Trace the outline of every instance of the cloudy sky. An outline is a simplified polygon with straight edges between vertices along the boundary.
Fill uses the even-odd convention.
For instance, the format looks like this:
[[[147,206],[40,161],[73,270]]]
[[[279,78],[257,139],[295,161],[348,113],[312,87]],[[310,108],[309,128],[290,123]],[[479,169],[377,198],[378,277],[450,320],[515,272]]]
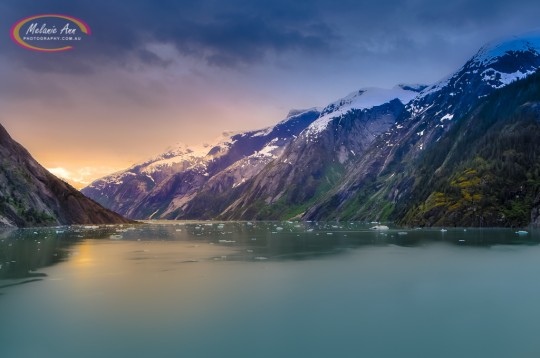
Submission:
[[[0,123],[46,167],[67,178],[78,187],[92,179],[123,168],[157,153],[177,142],[192,144],[211,141],[224,131],[262,128],[283,119],[289,109],[322,106],[362,87],[392,87],[398,83],[432,83],[454,71],[488,41],[539,29],[540,3],[536,0],[445,1],[421,0],[396,1],[320,0],[158,0],[3,0],[0,5]],[[10,26],[24,17],[46,13],[60,13],[80,18],[90,25],[92,36],[74,50],[58,53],[33,52],[15,45],[9,37]]]

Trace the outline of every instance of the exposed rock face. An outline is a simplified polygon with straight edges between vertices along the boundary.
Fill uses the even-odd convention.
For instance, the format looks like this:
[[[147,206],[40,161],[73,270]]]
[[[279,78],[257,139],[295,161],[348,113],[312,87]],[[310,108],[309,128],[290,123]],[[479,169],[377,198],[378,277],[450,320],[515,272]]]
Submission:
[[[0,225],[21,227],[28,226],[51,225],[88,224],[103,224],[126,223],[132,222],[101,206],[72,187],[54,176],[33,159],[26,149],[12,139],[4,128],[0,124]]]

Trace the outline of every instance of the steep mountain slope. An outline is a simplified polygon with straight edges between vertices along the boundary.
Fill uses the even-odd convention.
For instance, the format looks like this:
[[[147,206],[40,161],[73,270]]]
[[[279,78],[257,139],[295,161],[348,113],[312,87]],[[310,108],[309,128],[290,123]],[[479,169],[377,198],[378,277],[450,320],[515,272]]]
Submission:
[[[531,76],[540,68],[540,34],[533,34],[485,46],[462,67],[446,79],[431,86],[398,86],[390,90],[370,88],[355,92],[325,107],[320,113],[314,110],[295,114],[275,127],[262,131],[238,134],[198,156],[184,148],[180,153],[173,152],[92,184],[84,193],[107,206],[135,218],[172,218],[283,219],[295,217],[310,220],[346,219],[401,220],[405,223],[430,225],[446,223],[449,211],[432,210],[426,202],[444,184],[427,181],[433,174],[423,164],[433,162],[440,166],[447,154],[439,149],[453,135],[462,138],[461,123],[475,123],[471,116],[487,101],[491,101],[493,92],[502,91],[513,82]],[[487,215],[480,224],[513,225],[523,222],[523,216],[513,214],[517,209],[508,209],[506,217],[514,215],[514,219],[501,219],[500,215]],[[537,210],[540,196],[533,187],[527,194],[527,204],[519,204],[524,211]],[[286,127],[292,122],[296,123],[293,130],[277,135],[276,129]],[[454,176],[457,184],[461,177],[449,166],[446,171]],[[464,220],[463,225],[478,225],[478,221]],[[521,116],[516,108],[508,117]],[[147,168],[158,165],[154,174]],[[503,143],[506,138],[492,136]],[[457,214],[450,218],[458,224]],[[440,167],[428,167],[437,173]],[[157,163],[166,162],[166,169]],[[506,175],[504,169],[496,175]],[[500,106],[513,106],[506,102]],[[467,137],[471,141],[479,138]]]
[[[353,166],[353,170],[347,173],[342,181],[322,200],[311,208],[304,214],[305,218],[384,219],[396,217],[395,207],[398,202],[402,202],[411,197],[407,194],[417,178],[405,173],[405,169],[412,164],[425,149],[438,142],[459,119],[465,116],[490,93],[507,85],[512,81],[526,77],[540,67],[540,36],[520,38],[484,47],[458,71],[447,79],[428,88],[406,106],[406,111],[400,123],[378,138],[362,158]]]
[[[419,160],[406,170],[417,179],[408,196],[398,203],[396,213],[401,222],[408,225],[469,226],[521,226],[538,221],[538,204],[535,200],[540,192],[540,71],[528,78],[513,84],[489,96],[450,130],[446,136],[420,156]]]
[[[98,224],[129,223],[130,221],[102,207],[50,173],[35,161],[23,147],[12,139],[4,128],[0,124],[0,226],[14,226],[21,227],[25,226],[81,224]]]
[[[111,209],[132,218],[200,218],[209,216],[207,212],[199,213],[198,207],[207,205],[205,198],[208,193],[233,190],[254,175],[283,150],[286,144],[320,116],[320,112],[315,109],[290,111],[286,119],[272,127],[257,131],[226,135],[214,145],[208,145],[198,148],[188,148],[184,146],[178,146],[152,159],[136,165],[126,170],[98,180],[82,190],[84,194]]]
[[[528,76],[540,67],[540,39],[532,36],[486,46],[452,76],[432,86],[425,88],[398,112],[394,112],[392,122],[375,134],[370,142],[363,146],[359,152],[355,145],[364,133],[354,129],[356,124],[361,123],[362,118],[355,115],[355,111],[347,107],[348,100],[339,101],[343,106],[329,105],[327,109],[339,108],[336,114],[323,112],[324,119],[317,120],[293,142],[279,159],[280,164],[275,162],[252,181],[246,191],[224,214],[224,218],[286,218],[297,215],[305,219],[384,219],[393,214],[395,203],[407,190],[414,178],[402,178],[404,168],[427,148],[438,141],[453,125],[456,120],[465,115],[487,95],[517,79]],[[326,145],[333,136],[339,145]],[[349,117],[352,125],[343,125],[342,120]],[[339,153],[352,153],[361,154],[338,157]],[[305,153],[313,153],[313,159],[306,157]],[[288,169],[283,163],[295,163]],[[297,173],[291,177],[291,171]]]
[[[315,203],[340,180],[341,176],[349,169],[346,165],[352,162],[351,158],[362,156],[373,140],[390,128],[406,109],[402,101],[406,103],[418,94],[411,88],[397,87],[391,90],[371,89],[361,90],[329,105],[324,109],[320,117],[304,131],[286,149],[282,156],[268,165],[246,188],[242,196],[226,209],[222,216],[226,218],[241,218],[274,219],[296,216]]]

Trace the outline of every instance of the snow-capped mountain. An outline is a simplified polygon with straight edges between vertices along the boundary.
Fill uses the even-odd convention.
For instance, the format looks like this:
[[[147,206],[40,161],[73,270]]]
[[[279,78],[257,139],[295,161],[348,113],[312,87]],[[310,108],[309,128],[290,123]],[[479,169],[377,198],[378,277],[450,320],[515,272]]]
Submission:
[[[348,169],[348,165],[356,158],[361,157],[375,139],[390,129],[401,117],[407,103],[417,95],[426,86],[407,86],[403,85],[388,89],[371,88],[359,90],[331,103],[322,110],[321,116],[288,145],[283,154],[258,174],[248,186],[245,193],[236,198],[221,214],[227,218],[236,218],[251,217],[270,219],[277,219],[285,211],[301,214],[300,208],[304,208],[306,203],[330,189]],[[263,207],[263,214],[254,211],[254,209]],[[275,212],[272,207],[276,207]]]
[[[531,76],[540,68],[540,35],[533,34],[487,45],[453,74],[433,85],[399,85],[391,89],[364,88],[354,92],[318,110],[291,112],[288,117],[274,127],[233,135],[219,144],[208,147],[208,152],[184,148],[176,149],[128,170],[95,182],[82,192],[103,204],[133,218],[183,218],[276,219],[299,217],[306,219],[372,218],[377,219],[392,217],[403,206],[404,198],[410,198],[419,176],[433,175],[412,170],[421,166],[423,153],[446,141],[455,125],[471,114],[495,92],[500,91],[515,81]]]
[[[450,128],[454,120],[468,113],[478,101],[498,89],[534,73],[540,66],[540,32],[539,34],[512,38],[505,41],[486,45],[461,68],[450,77],[427,88],[409,104],[408,110],[411,114],[412,129],[416,135],[410,144],[414,141],[416,151],[426,148],[431,142],[439,140],[443,134]],[[406,127],[396,131],[390,140],[395,142],[402,139]]]
[[[351,207],[351,203],[358,199],[358,191],[376,176],[377,188],[372,189],[369,198],[364,198],[365,202],[355,207],[356,217],[380,217],[387,209],[406,197],[406,193],[416,179],[411,177],[398,179],[399,175],[408,164],[415,161],[424,150],[443,139],[456,122],[470,113],[478,104],[496,90],[503,88],[512,82],[526,77],[536,72],[540,67],[540,34],[518,37],[485,46],[457,71],[446,79],[424,89],[417,97],[407,104],[403,118],[376,140],[366,154],[345,176],[338,189],[326,199],[313,206],[305,213],[306,217],[320,217],[331,211],[339,214]],[[328,205],[332,200],[334,204]]]
[[[440,141],[454,125],[488,95],[510,83],[510,79],[523,78],[540,68],[540,49],[538,37],[516,38],[500,43],[485,46],[461,68],[449,77],[429,87],[415,87],[422,91],[404,105],[403,109],[393,112],[394,120],[386,127],[382,127],[359,155],[355,144],[362,142],[369,130],[360,131],[350,124],[362,123],[362,116],[354,116],[358,111],[347,111],[345,116],[339,112],[328,120],[318,120],[290,144],[280,159],[281,163],[295,163],[293,168],[273,166],[265,169],[259,176],[255,177],[245,191],[223,215],[227,218],[275,218],[299,216],[306,219],[351,218],[380,218],[389,216],[396,203],[403,198],[416,178],[398,178],[407,164],[415,161],[425,149]],[[347,109],[355,94],[335,103],[327,108]],[[373,108],[361,110],[364,115],[369,115]],[[315,153],[312,159],[304,153]],[[350,118],[350,123],[343,122],[344,118]]]
[[[129,217],[140,219],[173,218],[209,218],[220,214],[241,192],[246,183],[282,154],[289,143],[300,135],[312,137],[334,120],[357,112],[368,111],[386,104],[390,109],[388,114],[384,110],[374,117],[366,116],[366,122],[359,124],[359,129],[366,137],[354,145],[356,152],[343,151],[337,154],[340,159],[359,154],[368,143],[394,123],[395,113],[403,107],[402,101],[406,103],[416,96],[419,90],[424,87],[399,85],[392,89],[382,89],[372,88],[359,90],[325,107],[322,112],[315,108],[301,111],[295,110],[291,111],[286,118],[275,126],[256,131],[226,135],[211,145],[205,145],[198,148],[190,148],[180,144],[155,157],[133,166],[129,169],[98,180],[82,190],[85,195],[112,209]],[[217,197],[221,197],[221,205],[208,204]]]
[[[259,130],[240,133],[227,132],[211,144],[207,144],[197,147],[188,147],[182,144],[178,144],[168,149],[164,153],[137,164],[126,170],[95,181],[82,190],[84,194],[110,208],[127,216],[140,219],[155,218],[176,218],[189,216],[185,209],[189,202],[195,198],[209,180],[214,179],[208,184],[224,188],[235,188],[245,182],[258,172],[253,168],[266,165],[293,138],[319,117],[320,113],[317,109],[291,111],[285,119],[274,126]],[[244,159],[251,169],[245,170],[229,169],[231,176],[226,176],[226,169]],[[215,176],[222,172],[223,182],[216,183]]]
[[[418,95],[419,92],[427,86],[420,85],[412,86],[408,85],[396,85],[393,89],[367,88],[361,89],[350,94],[345,97],[330,104],[323,109],[319,118],[309,126],[307,132],[310,134],[317,134],[325,130],[328,124],[335,118],[345,114],[350,111],[355,110],[369,109],[389,102],[395,99],[399,100],[405,104],[409,102]]]

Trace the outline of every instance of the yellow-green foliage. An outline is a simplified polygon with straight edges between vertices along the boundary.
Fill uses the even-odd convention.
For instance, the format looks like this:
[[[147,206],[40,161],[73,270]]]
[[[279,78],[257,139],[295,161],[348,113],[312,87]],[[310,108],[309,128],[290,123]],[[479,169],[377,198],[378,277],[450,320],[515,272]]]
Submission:
[[[482,200],[482,187],[486,181],[475,169],[469,168],[461,172],[453,179],[449,180],[449,189],[447,193],[438,191],[432,193],[421,207],[420,210],[425,213],[437,208],[450,213],[467,207],[474,209],[475,205]]]
[[[416,180],[415,185],[408,199],[417,201],[415,206],[407,208],[407,202],[395,204],[398,212],[405,216],[401,223],[419,225],[508,226],[522,226],[530,223],[533,210],[537,208],[540,195],[540,126],[538,105],[540,98],[540,72],[534,75],[510,85],[496,92],[481,103],[465,117],[458,120],[442,139],[426,150],[420,157],[421,163],[411,169]]]
[[[473,169],[467,169],[456,179],[451,181],[450,185],[455,188],[460,189],[461,196],[456,204],[459,204],[458,207],[467,202],[477,202],[482,199],[481,190],[482,180],[479,175],[477,171]]]
[[[435,206],[440,206],[442,205],[447,206],[448,204],[448,198],[446,198],[445,194],[441,192],[436,192],[434,193],[435,199]]]

